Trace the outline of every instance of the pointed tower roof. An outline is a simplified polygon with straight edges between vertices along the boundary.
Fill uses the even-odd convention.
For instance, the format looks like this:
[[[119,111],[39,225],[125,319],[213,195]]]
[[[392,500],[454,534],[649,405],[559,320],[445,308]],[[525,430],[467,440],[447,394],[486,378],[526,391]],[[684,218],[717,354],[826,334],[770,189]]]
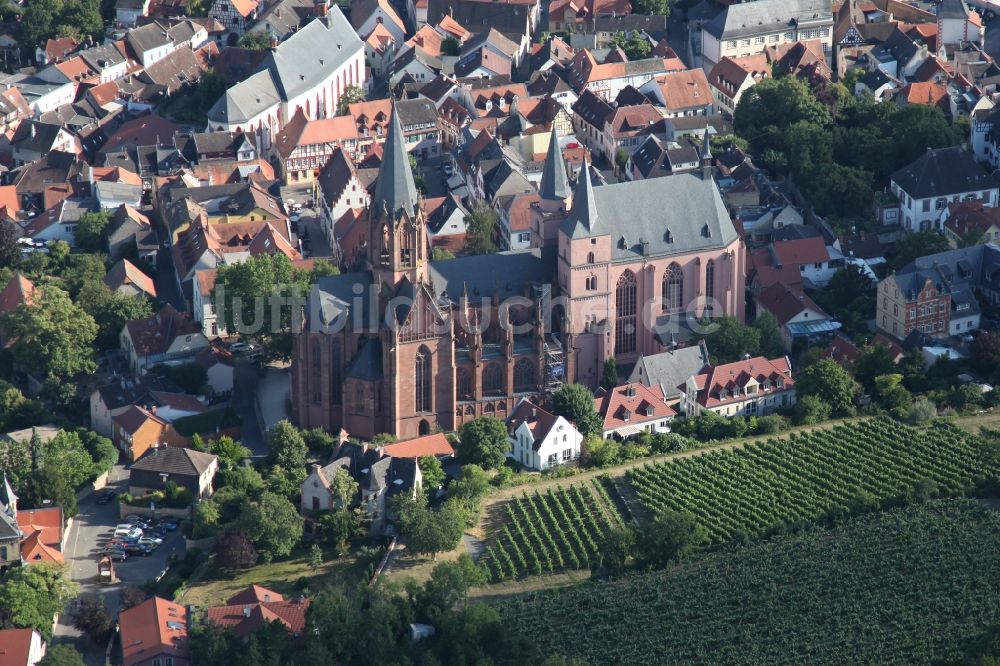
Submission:
[[[410,216],[416,217],[418,196],[406,148],[405,140],[395,104],[393,105],[389,133],[385,144],[383,157],[372,201],[372,210],[379,214],[383,206],[394,219],[401,208]]]
[[[2,497],[0,497],[0,510],[11,515],[16,515],[18,498],[14,492],[5,472],[3,478]]]
[[[549,148],[545,161],[539,189],[540,195],[543,199],[552,200],[564,200],[570,197],[571,189],[563,156],[559,146],[555,123],[553,121]]]
[[[599,221],[593,186],[591,181],[588,164],[583,163],[573,196],[573,204],[570,213],[560,226],[560,230],[572,239],[585,238],[601,235],[597,228]]]
[[[709,126],[706,122],[700,156],[703,159],[712,159],[712,154],[710,146]]]

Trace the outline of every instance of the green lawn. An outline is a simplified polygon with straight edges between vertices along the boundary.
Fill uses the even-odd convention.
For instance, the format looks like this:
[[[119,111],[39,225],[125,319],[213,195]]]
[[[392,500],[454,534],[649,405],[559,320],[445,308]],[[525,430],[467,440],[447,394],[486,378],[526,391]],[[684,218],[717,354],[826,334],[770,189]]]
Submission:
[[[361,580],[368,563],[353,553],[343,558],[337,558],[333,548],[324,551],[324,564],[314,571],[309,565],[308,548],[300,547],[287,559],[259,565],[246,570],[232,572],[221,569],[213,561],[198,582],[191,585],[179,601],[204,607],[223,604],[229,598],[251,584],[261,585],[288,597],[298,594],[300,590],[296,584],[299,579],[305,577],[309,582],[309,588],[312,594],[329,585],[354,585]]]

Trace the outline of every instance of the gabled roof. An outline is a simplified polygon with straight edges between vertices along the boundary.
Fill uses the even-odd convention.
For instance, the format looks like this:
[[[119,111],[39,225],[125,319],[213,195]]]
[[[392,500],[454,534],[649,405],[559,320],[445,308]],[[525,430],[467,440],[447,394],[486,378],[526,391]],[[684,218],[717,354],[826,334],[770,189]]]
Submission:
[[[732,363],[714,366],[708,365],[697,375],[693,377],[698,388],[697,402],[703,406],[711,407],[730,402],[743,400],[743,396],[729,396],[720,399],[718,391],[723,390],[730,392],[735,388],[743,389],[753,381],[759,382],[781,380],[785,389],[792,387],[795,383],[791,376],[791,369],[787,357],[770,359],[760,356]],[[677,387],[683,392],[684,385]]]
[[[177,336],[184,335],[200,335],[200,327],[185,315],[180,313],[168,303],[157,313],[147,318],[127,322],[126,327],[129,332],[133,346],[138,356],[145,356],[166,351]]]
[[[157,423],[160,427],[165,428],[169,425],[166,421],[142,407],[132,404],[126,410],[112,418],[113,422],[119,426],[126,433],[133,435],[145,424],[149,421]]]
[[[945,222],[945,227],[957,236],[961,237],[972,234],[980,238],[992,227],[1000,228],[1000,209],[993,207],[985,207],[981,200],[950,203],[947,208],[948,216]]]
[[[50,508],[20,510],[17,514],[17,523],[24,537],[21,546],[21,557],[27,564],[40,562],[61,563],[65,560],[61,551],[63,531],[63,512],[61,507],[48,507]]]
[[[157,292],[153,279],[143,273],[140,269],[127,259],[121,259],[113,265],[103,280],[110,289],[115,290],[125,285],[131,285],[151,298],[156,298]]]
[[[595,409],[602,419],[602,426],[605,431],[619,428],[630,424],[669,419],[676,415],[676,411],[665,402],[666,397],[659,386],[651,387],[635,382],[607,389],[600,389],[595,398]]]
[[[0,629],[0,655],[3,655],[3,662],[12,666],[35,666],[34,662],[29,662],[33,637],[37,632],[31,628]]]
[[[151,448],[138,460],[130,466],[132,471],[136,470],[194,477],[199,477],[217,461],[217,456],[187,448],[175,447],[162,447],[158,448]]]
[[[543,409],[527,399],[522,399],[518,404],[512,414],[508,417],[507,422],[510,432],[514,432],[523,424],[527,425],[533,440],[533,449],[538,450],[543,442],[557,422],[559,417]]]
[[[210,622],[231,630],[237,637],[244,638],[263,628],[273,622],[278,622],[284,626],[288,632],[294,636],[302,635],[306,624],[306,614],[311,601],[307,598],[302,597],[289,601],[284,600],[212,607],[207,609],[207,618]]]
[[[226,601],[226,605],[248,605],[278,601],[285,601],[284,596],[265,587],[256,584],[252,584]]]
[[[35,289],[35,285],[20,273],[16,271],[1,292],[0,290],[0,315],[13,311],[17,306],[22,304],[31,305]]]
[[[665,73],[657,78],[665,109],[669,111],[677,111],[711,105],[713,100],[707,77],[703,69],[697,69]]]
[[[780,326],[788,324],[790,320],[807,310],[814,312],[819,315],[817,321],[830,318],[802,289],[793,289],[782,283],[774,283],[757,295],[755,299],[758,306],[774,315]]]
[[[382,455],[399,458],[418,458],[426,456],[450,456],[454,454],[454,450],[446,437],[441,433],[433,433],[433,434],[408,440],[383,445],[379,450]]]
[[[978,164],[972,156],[960,146],[945,148],[929,150],[916,160],[891,175],[891,180],[910,196],[919,199],[995,189],[998,185],[996,180]]]
[[[353,0],[350,4],[350,22],[355,31],[358,33],[364,24],[377,10],[381,9],[390,20],[397,25],[399,29],[405,32],[405,23],[393,7],[388,0]]]
[[[124,666],[132,666],[142,663],[149,663],[152,657],[159,655],[179,657],[186,657],[188,648],[187,611],[183,605],[171,602],[159,597],[154,597],[119,613],[119,630],[121,641]]]
[[[665,396],[670,397],[674,392],[676,387],[709,363],[708,351],[703,341],[694,345],[646,356],[640,356],[632,373],[627,380],[631,383],[642,381],[648,385],[658,387]]]
[[[781,264],[795,267],[829,261],[830,257],[822,236],[814,236],[806,238],[775,242],[773,248],[776,256]]]

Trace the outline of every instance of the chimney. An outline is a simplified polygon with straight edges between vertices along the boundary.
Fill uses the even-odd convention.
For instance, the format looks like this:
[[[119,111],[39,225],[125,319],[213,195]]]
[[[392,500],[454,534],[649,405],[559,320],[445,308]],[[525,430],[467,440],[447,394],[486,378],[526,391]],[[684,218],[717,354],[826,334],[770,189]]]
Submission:
[[[33,139],[36,135],[36,126],[34,122],[31,122],[29,126],[30,135]]]
[[[249,618],[251,614],[251,606],[247,605],[243,607],[243,616],[247,618]]]
[[[275,52],[278,46],[278,39],[276,36],[272,35],[270,41],[270,50]]]
[[[269,594],[265,594],[264,597],[264,603],[269,603],[270,601],[270,596]]]
[[[532,418],[537,418],[537,408],[532,407]]]
[[[314,12],[317,17],[325,17],[328,10],[328,6],[326,0],[316,0],[314,3]]]

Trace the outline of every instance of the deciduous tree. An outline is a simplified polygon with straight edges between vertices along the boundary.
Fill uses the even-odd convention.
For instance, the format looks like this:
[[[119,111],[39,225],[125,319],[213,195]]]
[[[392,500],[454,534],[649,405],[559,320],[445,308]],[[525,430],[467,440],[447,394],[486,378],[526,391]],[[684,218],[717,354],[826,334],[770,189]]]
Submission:
[[[351,104],[362,102],[366,100],[365,92],[361,87],[353,85],[349,85],[343,91],[338,101],[337,110],[337,115],[347,115]]]
[[[617,366],[617,362],[614,356],[611,356],[604,362],[600,386],[606,389],[610,389],[618,385],[619,379]]]
[[[470,254],[477,255],[493,253],[497,250],[494,240],[494,231],[498,223],[498,214],[494,209],[485,203],[480,203],[465,217],[466,229],[465,251]]]
[[[72,621],[74,627],[88,636],[94,642],[98,644],[106,644],[108,638],[113,625],[113,618],[100,598],[90,597],[80,597],[72,607]]]
[[[457,453],[464,462],[476,464],[486,469],[492,469],[502,464],[510,447],[508,439],[507,428],[503,421],[494,417],[480,417],[463,425],[461,431]]]
[[[707,530],[690,514],[669,510],[665,510],[659,513],[647,529],[640,534],[637,545],[637,558],[643,565],[653,568],[661,568],[686,556],[707,541]]]
[[[829,406],[835,415],[848,415],[853,413],[853,405],[854,397],[858,392],[859,386],[845,369],[832,359],[823,359],[800,372],[796,378],[796,391],[797,397],[808,396],[816,396]]]
[[[577,429],[586,437],[597,434],[601,434],[602,425],[600,417],[596,411],[593,393],[587,387],[581,384],[566,384],[559,388],[552,396],[552,405],[554,413],[561,416],[574,423]]]
[[[275,558],[287,556],[302,537],[303,529],[303,520],[296,508],[286,497],[269,492],[264,492],[257,501],[244,505],[238,524],[246,533],[264,560],[268,562]]]
[[[37,295],[31,304],[22,304],[6,315],[2,322],[7,338],[14,341],[11,348],[15,361],[44,376],[49,375],[68,377],[80,373],[93,372],[96,368],[92,344],[97,335],[98,328],[93,318],[72,302],[66,292],[53,286],[43,286],[36,290]]]
[[[79,652],[71,646],[63,644],[48,646],[45,656],[39,661],[37,666],[85,666],[83,659]]]
[[[110,218],[104,210],[95,212],[88,212],[82,215],[78,222],[74,233],[77,247],[88,252],[99,252],[104,250],[107,238],[107,234],[110,223]]]
[[[258,552],[246,533],[238,530],[224,532],[216,539],[213,549],[217,562],[225,568],[238,569],[245,569],[254,566],[258,560]]]
[[[63,565],[48,563],[34,563],[30,566],[16,567],[8,571],[4,581],[0,588],[0,615],[7,626],[32,628],[38,631],[47,642],[51,638],[53,626],[53,616],[62,612],[67,602],[77,595],[79,587],[69,579]]]

